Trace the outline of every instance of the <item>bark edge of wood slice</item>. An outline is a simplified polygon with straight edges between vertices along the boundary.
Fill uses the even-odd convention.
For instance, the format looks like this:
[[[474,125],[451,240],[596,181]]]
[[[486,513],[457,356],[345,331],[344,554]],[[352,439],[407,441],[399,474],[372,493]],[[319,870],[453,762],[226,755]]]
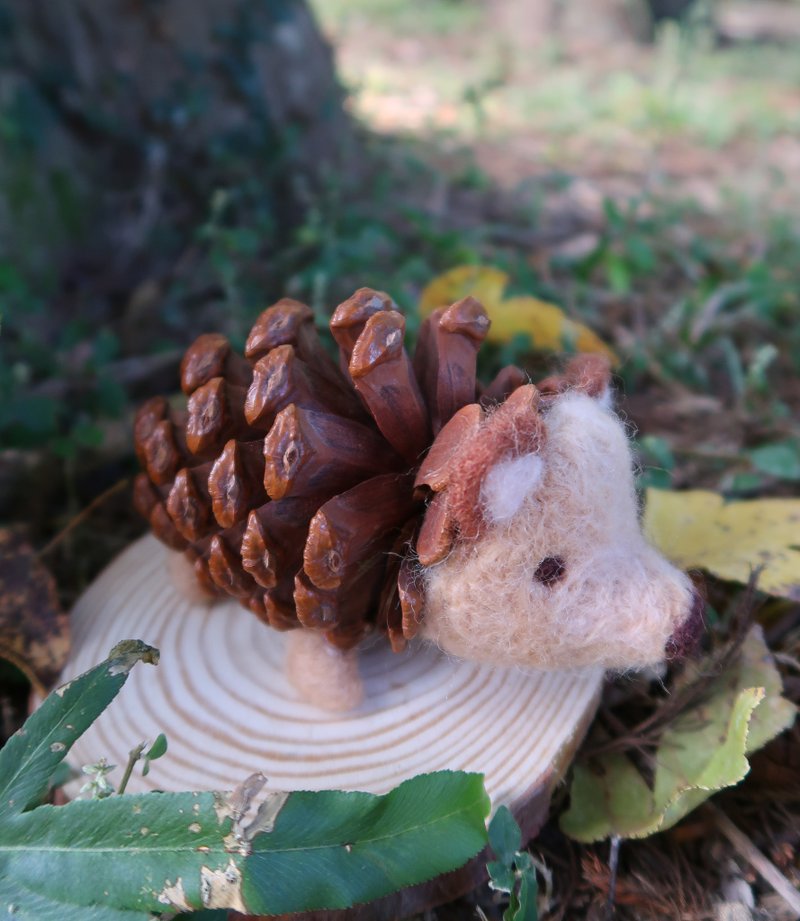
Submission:
[[[302,701],[283,673],[285,635],[269,628],[232,600],[207,605],[189,600],[174,586],[168,567],[170,551],[150,535],[136,541],[107,567],[77,602],[71,615],[72,649],[62,677],[67,681],[103,660],[114,645],[122,639],[140,639],[162,651],[159,667],[137,666],[113,704],[75,744],[68,760],[77,769],[102,757],[122,768],[133,745],[166,733],[169,749],[144,778],[135,770],[128,791],[228,790],[257,770],[268,777],[268,788],[279,790],[344,789],[383,793],[415,774],[445,769],[482,772],[494,808],[502,803],[512,808],[527,841],[545,821],[551,792],[567,768],[595,712],[604,675],[600,669],[548,673],[486,667],[449,658],[432,646],[412,644],[402,653],[393,653],[384,641],[364,649],[359,660],[366,690],[364,703],[354,711],[332,715]],[[486,879],[484,854],[462,869],[360,908],[302,915],[309,920],[399,919],[461,895]],[[66,790],[75,795],[79,781]]]

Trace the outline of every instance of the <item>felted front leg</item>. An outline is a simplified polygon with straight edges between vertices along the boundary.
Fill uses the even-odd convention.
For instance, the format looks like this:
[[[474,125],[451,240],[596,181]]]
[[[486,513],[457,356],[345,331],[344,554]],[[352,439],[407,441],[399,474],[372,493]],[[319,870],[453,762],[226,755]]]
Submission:
[[[288,680],[300,693],[305,701],[325,710],[342,712],[354,709],[363,701],[364,692],[358,666],[358,654],[356,649],[343,651],[332,646],[321,633],[313,630],[301,629],[291,631],[287,637],[287,650],[286,667]]]

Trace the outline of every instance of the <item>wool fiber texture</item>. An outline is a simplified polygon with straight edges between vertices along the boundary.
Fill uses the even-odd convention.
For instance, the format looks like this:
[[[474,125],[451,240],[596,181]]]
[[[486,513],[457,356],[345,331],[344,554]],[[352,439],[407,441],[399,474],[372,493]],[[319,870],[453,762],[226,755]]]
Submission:
[[[662,662],[667,640],[689,614],[694,596],[690,580],[648,545],[640,530],[630,447],[622,424],[605,403],[576,390],[559,395],[542,416],[544,435],[527,457],[505,457],[484,477],[481,500],[484,529],[480,540],[458,542],[443,561],[425,569],[426,607],[422,634],[452,655],[487,663],[553,669],[598,665],[621,670]]]

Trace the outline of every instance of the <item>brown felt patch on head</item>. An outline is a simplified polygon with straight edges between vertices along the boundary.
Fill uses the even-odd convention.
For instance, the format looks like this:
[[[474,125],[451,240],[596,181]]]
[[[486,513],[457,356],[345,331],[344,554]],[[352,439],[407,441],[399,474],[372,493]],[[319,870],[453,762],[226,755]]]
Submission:
[[[611,380],[611,368],[609,359],[605,356],[596,354],[583,354],[571,359],[565,370],[565,375],[570,384],[571,388],[583,392],[592,397],[599,397],[609,388]]]
[[[603,396],[611,385],[611,366],[607,357],[595,354],[582,354],[574,357],[567,364],[562,374],[551,375],[540,382],[538,386],[542,396],[549,398],[574,390],[595,398]]]
[[[540,451],[545,435],[544,424],[538,410],[538,391],[534,385],[527,385],[516,390],[507,401],[488,414],[483,424],[462,451],[458,466],[458,477],[453,478],[447,489],[448,509],[462,540],[475,540],[482,530],[483,516],[480,499],[481,486],[488,471],[498,462]]]

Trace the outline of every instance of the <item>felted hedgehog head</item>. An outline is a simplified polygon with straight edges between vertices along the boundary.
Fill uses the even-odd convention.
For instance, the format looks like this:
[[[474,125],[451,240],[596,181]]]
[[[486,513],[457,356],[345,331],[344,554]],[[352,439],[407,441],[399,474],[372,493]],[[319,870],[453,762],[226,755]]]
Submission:
[[[416,548],[424,568],[425,612],[421,633],[449,652],[463,658],[548,669],[598,664],[615,670],[648,666],[685,651],[702,623],[702,603],[687,576],[673,567],[646,542],[639,527],[630,448],[622,425],[610,407],[608,366],[601,358],[574,359],[563,377],[520,387],[501,405],[486,414],[477,405],[464,408],[450,421],[416,477],[435,491]]]
[[[201,336],[185,354],[181,378],[188,411],[176,413],[162,397],[145,403],[135,420],[136,449],[146,472],[136,480],[135,503],[161,539],[187,556],[199,582],[209,593],[232,595],[277,630],[299,627],[289,648],[289,674],[310,700],[336,710],[353,706],[360,696],[357,666],[351,652],[368,633],[384,632],[397,651],[417,632],[453,655],[489,663],[551,669],[594,664],[616,669],[641,668],[685,651],[702,624],[702,603],[688,579],[646,543],[639,528],[630,449],[622,424],[610,408],[608,363],[597,355],[574,358],[565,371],[534,386],[519,369],[507,367],[486,387],[476,380],[476,355],[489,327],[488,315],[472,297],[434,312],[422,325],[413,361],[403,348],[405,321],[387,294],[362,288],[334,311],[330,328],[339,351],[338,368],[317,338],[310,309],[287,298],[261,313],[248,339],[243,360],[221,336]]]

